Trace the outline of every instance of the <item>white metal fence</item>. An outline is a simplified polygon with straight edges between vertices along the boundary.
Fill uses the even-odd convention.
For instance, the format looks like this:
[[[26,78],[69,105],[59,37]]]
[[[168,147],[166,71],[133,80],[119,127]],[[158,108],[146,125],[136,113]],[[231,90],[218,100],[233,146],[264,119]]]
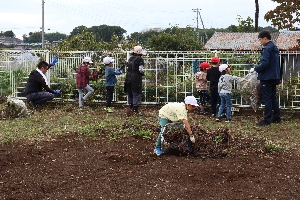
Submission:
[[[218,52],[196,51],[194,52],[149,52],[143,57],[145,61],[145,75],[143,79],[143,93],[142,98],[144,104],[157,104],[167,102],[172,102],[183,101],[184,97],[191,94],[198,97],[194,80],[194,75],[199,69],[199,63],[203,61],[209,61],[211,57],[216,54],[220,57],[222,61],[232,65],[233,67],[232,73],[241,77],[245,76],[249,71],[251,64],[257,64],[259,61],[260,52]],[[87,52],[83,51],[69,52],[61,52],[55,53],[47,51],[0,51],[0,95],[7,95],[8,93],[13,96],[25,99],[24,89],[28,75],[36,66],[39,60],[43,60],[50,62],[53,56],[57,54],[59,56],[59,60],[55,67],[51,68],[47,73],[52,88],[57,89],[61,89],[61,96],[56,100],[76,100],[77,94],[75,83],[76,68],[81,64],[83,57],[88,56],[93,58],[94,63],[91,67],[92,72],[98,70],[104,67],[102,63],[103,58],[108,55],[114,57],[114,67],[117,68],[128,59],[129,52]],[[299,68],[300,60],[299,56],[300,52],[295,51],[293,52],[281,52],[284,69],[284,80],[278,88],[278,93],[281,107],[289,109],[300,109],[300,81]],[[96,92],[91,99],[97,102],[105,102],[105,93],[104,76],[99,79],[90,81]],[[124,74],[118,77],[118,83],[115,88],[114,101],[117,103],[123,103],[127,100],[123,90]],[[233,105],[242,107],[247,106],[239,94],[235,89],[233,95]]]

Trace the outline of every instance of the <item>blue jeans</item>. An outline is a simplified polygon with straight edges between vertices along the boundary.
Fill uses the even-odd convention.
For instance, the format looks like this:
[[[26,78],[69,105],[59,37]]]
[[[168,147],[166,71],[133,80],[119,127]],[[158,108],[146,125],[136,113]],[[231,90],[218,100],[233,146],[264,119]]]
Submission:
[[[276,120],[280,119],[280,114],[279,103],[276,97],[276,86],[278,82],[278,80],[260,80],[260,89],[262,96],[262,102],[265,106],[264,117],[264,121],[270,123],[271,121],[272,115],[272,111],[274,111],[273,114],[273,118]]]
[[[231,100],[231,94],[229,93],[220,93],[219,95],[221,100],[219,109],[218,114],[218,118],[220,118],[222,114],[225,107],[226,105],[226,116],[227,120],[230,120],[231,118],[231,109],[232,105]]]

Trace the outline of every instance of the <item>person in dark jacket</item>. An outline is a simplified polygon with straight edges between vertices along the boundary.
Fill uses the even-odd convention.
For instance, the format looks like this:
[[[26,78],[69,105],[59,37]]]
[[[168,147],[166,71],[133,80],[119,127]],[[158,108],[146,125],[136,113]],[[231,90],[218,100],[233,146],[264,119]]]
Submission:
[[[114,60],[110,57],[106,57],[103,59],[103,63],[105,64],[105,84],[107,92],[107,96],[106,109],[109,113],[113,112],[112,108],[111,107],[111,103],[113,99],[114,86],[117,84],[117,80],[116,75],[118,75],[122,74],[122,70],[120,68],[115,70],[112,66],[113,66],[113,62]]]
[[[219,99],[218,86],[219,79],[221,75],[221,74],[220,70],[219,72],[220,58],[215,56],[211,58],[211,63],[212,67],[207,71],[207,80],[210,81],[210,101],[211,111],[212,117],[216,117],[217,111],[217,104],[219,103]]]
[[[32,107],[37,110],[39,105],[51,100],[54,98],[54,94],[60,94],[60,90],[54,90],[49,87],[49,83],[45,74],[50,67],[54,66],[57,61],[57,57],[54,57],[53,61],[49,64],[47,62],[43,61],[39,62],[36,69],[31,72],[27,81],[26,87],[25,89],[26,93],[26,97]],[[43,88],[47,91],[46,92],[42,92]]]
[[[133,111],[136,114],[140,115],[139,111],[138,110],[141,103],[142,83],[142,77],[144,74],[144,62],[142,57],[141,57],[144,53],[142,47],[140,46],[135,46],[133,50],[132,54],[128,61],[128,64],[126,73],[125,86],[124,88],[127,93],[127,97],[128,103],[130,107]]]
[[[271,40],[271,34],[267,31],[263,31],[259,33],[258,38],[263,46],[262,52],[261,53],[260,64],[254,68],[251,69],[250,72],[254,71],[258,73],[257,79],[260,80],[260,89],[262,97],[262,103],[265,103],[264,119],[256,124],[258,126],[264,126],[269,125],[272,123],[280,123],[281,120],[280,115],[279,103],[276,96],[276,86],[280,81],[280,70],[279,55],[279,51],[277,47]]]

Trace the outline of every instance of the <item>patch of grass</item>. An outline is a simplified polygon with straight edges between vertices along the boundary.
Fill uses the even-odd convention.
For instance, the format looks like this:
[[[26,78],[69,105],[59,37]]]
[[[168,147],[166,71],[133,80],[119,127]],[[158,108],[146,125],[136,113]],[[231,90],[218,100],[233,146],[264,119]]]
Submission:
[[[264,147],[264,151],[268,153],[273,152],[271,151],[280,152],[280,148],[271,141],[267,141]]]
[[[138,136],[144,139],[152,139],[154,144],[160,126],[157,119],[158,112],[152,106],[140,110],[145,112],[144,116],[137,117],[135,116],[127,116],[122,107],[116,107],[114,113],[107,113],[100,104],[88,104],[81,110],[79,110],[77,103],[68,102],[66,107],[64,104],[50,103],[42,108],[42,112],[36,112],[25,118],[21,118],[0,120],[1,129],[0,130],[0,143],[7,143],[19,140],[50,140],[59,135],[64,135],[70,133],[77,133],[89,136],[96,137],[100,134],[105,135],[108,141],[116,140],[126,136]],[[228,128],[230,133],[233,137],[256,138],[262,138],[268,141],[272,141],[280,150],[285,149],[295,149],[300,150],[299,130],[299,119],[294,117],[296,116],[295,112],[292,118],[289,114],[283,115],[281,124],[271,124],[270,126],[262,127],[255,126],[256,122],[263,116],[253,115],[233,115],[234,123],[225,123],[224,120],[218,124],[213,117],[200,115],[197,112],[188,114],[190,125],[200,125],[200,129],[210,132],[222,128]],[[267,145],[267,149],[276,150],[272,145]]]

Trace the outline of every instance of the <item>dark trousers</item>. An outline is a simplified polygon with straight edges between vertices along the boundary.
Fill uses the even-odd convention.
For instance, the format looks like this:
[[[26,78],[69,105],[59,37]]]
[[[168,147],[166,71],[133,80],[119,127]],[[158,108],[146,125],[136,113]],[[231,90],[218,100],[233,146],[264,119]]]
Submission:
[[[107,98],[106,107],[111,107],[111,103],[113,99],[114,86],[106,86],[107,94]]]
[[[280,112],[279,103],[276,97],[276,86],[278,82],[278,80],[260,80],[260,89],[262,97],[262,102],[265,106],[264,117],[264,121],[270,123],[272,118],[272,111],[274,111],[273,114],[273,118],[276,120],[280,119]]]
[[[210,99],[211,113],[215,115],[217,114],[217,110],[216,109],[217,105],[220,101],[219,93],[218,92],[218,88],[210,88]]]
[[[41,104],[45,102],[53,99],[54,98],[54,94],[47,92],[38,92],[36,93],[32,93],[27,95],[26,98],[27,98],[29,102],[30,101],[34,102],[36,104]]]
[[[141,103],[141,94],[131,92],[127,92],[128,104],[133,107],[138,107]]]

